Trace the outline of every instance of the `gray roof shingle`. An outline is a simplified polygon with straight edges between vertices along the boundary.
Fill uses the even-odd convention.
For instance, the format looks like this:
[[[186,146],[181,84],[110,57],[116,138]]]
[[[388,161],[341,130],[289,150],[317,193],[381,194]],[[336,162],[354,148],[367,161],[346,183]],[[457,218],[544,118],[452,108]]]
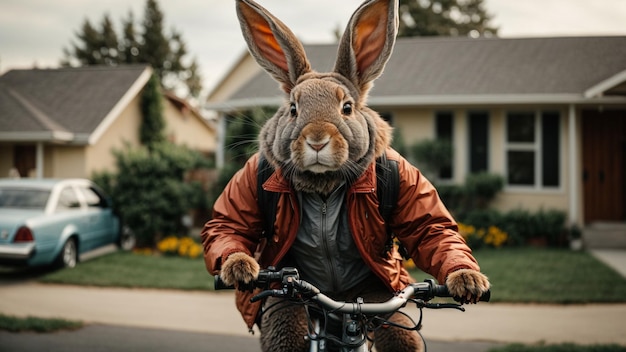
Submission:
[[[12,70],[0,77],[0,132],[66,132],[89,135],[95,130],[147,68],[144,64],[117,67],[99,66],[76,68],[20,70]]]
[[[460,96],[535,95],[583,94],[586,90],[626,69],[626,36],[610,37],[573,37],[505,39],[499,38],[483,38],[479,39],[440,37],[418,38],[401,38],[397,40],[393,55],[387,65],[384,73],[375,83],[371,97]],[[281,96],[278,86],[265,72],[261,72],[230,97],[229,101],[241,101]],[[336,55],[336,45],[305,45],[305,49],[313,67],[319,71],[331,71]]]

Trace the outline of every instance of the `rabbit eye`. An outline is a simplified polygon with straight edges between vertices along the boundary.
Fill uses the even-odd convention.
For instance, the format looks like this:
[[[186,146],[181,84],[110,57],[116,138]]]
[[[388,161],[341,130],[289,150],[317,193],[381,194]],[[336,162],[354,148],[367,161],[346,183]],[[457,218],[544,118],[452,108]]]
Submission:
[[[342,113],[345,115],[351,115],[353,110],[351,102],[345,102],[342,108]]]
[[[290,108],[290,113],[291,117],[296,118],[297,116],[297,110],[296,105],[295,103],[291,103]]]

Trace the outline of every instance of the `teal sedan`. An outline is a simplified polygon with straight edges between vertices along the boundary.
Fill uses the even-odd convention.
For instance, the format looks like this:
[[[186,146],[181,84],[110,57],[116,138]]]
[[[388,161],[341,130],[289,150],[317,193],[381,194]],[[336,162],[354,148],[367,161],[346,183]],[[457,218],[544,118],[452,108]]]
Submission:
[[[0,179],[0,265],[11,266],[41,266],[52,265],[71,268],[75,266],[82,255],[108,245],[115,244],[125,250],[133,249],[135,241],[132,231],[122,224],[120,218],[114,211],[108,197],[91,181],[84,179]]]

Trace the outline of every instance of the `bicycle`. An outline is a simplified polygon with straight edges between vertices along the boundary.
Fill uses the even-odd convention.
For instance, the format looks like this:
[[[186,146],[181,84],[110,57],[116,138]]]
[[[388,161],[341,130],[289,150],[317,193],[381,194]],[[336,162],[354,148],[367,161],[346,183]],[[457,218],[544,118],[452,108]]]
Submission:
[[[391,326],[403,329],[419,331],[423,315],[423,309],[456,309],[464,312],[465,308],[461,304],[453,303],[428,303],[436,297],[451,297],[446,286],[436,284],[434,279],[427,279],[423,282],[409,284],[405,289],[395,294],[391,299],[381,303],[366,303],[360,298],[353,302],[336,301],[322,293],[317,287],[299,278],[297,268],[288,267],[278,270],[272,266],[260,271],[256,281],[251,284],[250,288],[256,287],[264,290],[250,299],[253,303],[269,297],[279,297],[323,312],[322,317],[318,318],[306,313],[309,320],[309,330],[306,337],[310,342],[310,352],[328,352],[328,342],[332,341],[339,346],[341,352],[364,352],[371,351],[375,342],[369,338],[369,333],[384,326]],[[384,318],[406,306],[407,302],[413,302],[420,310],[419,321],[412,326],[404,326],[389,321]],[[328,322],[338,322],[341,326],[341,335],[327,330]],[[234,286],[225,286],[217,274],[215,280],[215,290],[234,289]],[[490,300],[490,290],[479,299],[486,302]],[[281,288],[269,288],[274,283],[281,283]],[[423,343],[422,350],[426,352],[426,341],[422,338]]]

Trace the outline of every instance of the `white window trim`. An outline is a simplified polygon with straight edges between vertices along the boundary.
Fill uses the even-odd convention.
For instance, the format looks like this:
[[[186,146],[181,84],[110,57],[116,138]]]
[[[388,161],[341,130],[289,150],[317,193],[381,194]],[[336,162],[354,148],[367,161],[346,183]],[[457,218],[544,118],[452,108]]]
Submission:
[[[519,110],[508,110],[504,111],[504,131],[502,132],[504,149],[502,154],[504,170],[504,191],[510,192],[539,193],[546,193],[559,194],[564,192],[564,139],[562,134],[563,118],[563,112],[558,109],[559,117],[559,126],[561,127],[558,132],[559,136],[559,186],[542,186],[542,180],[543,170],[542,163],[543,159],[542,130],[542,114],[550,109],[541,109],[529,110],[521,109]],[[524,185],[512,185],[508,183],[508,151],[532,151],[536,154],[534,159],[535,165],[534,185],[530,186]],[[508,142],[508,136],[509,114],[517,112],[534,112],[535,122],[535,134],[534,142]]]

